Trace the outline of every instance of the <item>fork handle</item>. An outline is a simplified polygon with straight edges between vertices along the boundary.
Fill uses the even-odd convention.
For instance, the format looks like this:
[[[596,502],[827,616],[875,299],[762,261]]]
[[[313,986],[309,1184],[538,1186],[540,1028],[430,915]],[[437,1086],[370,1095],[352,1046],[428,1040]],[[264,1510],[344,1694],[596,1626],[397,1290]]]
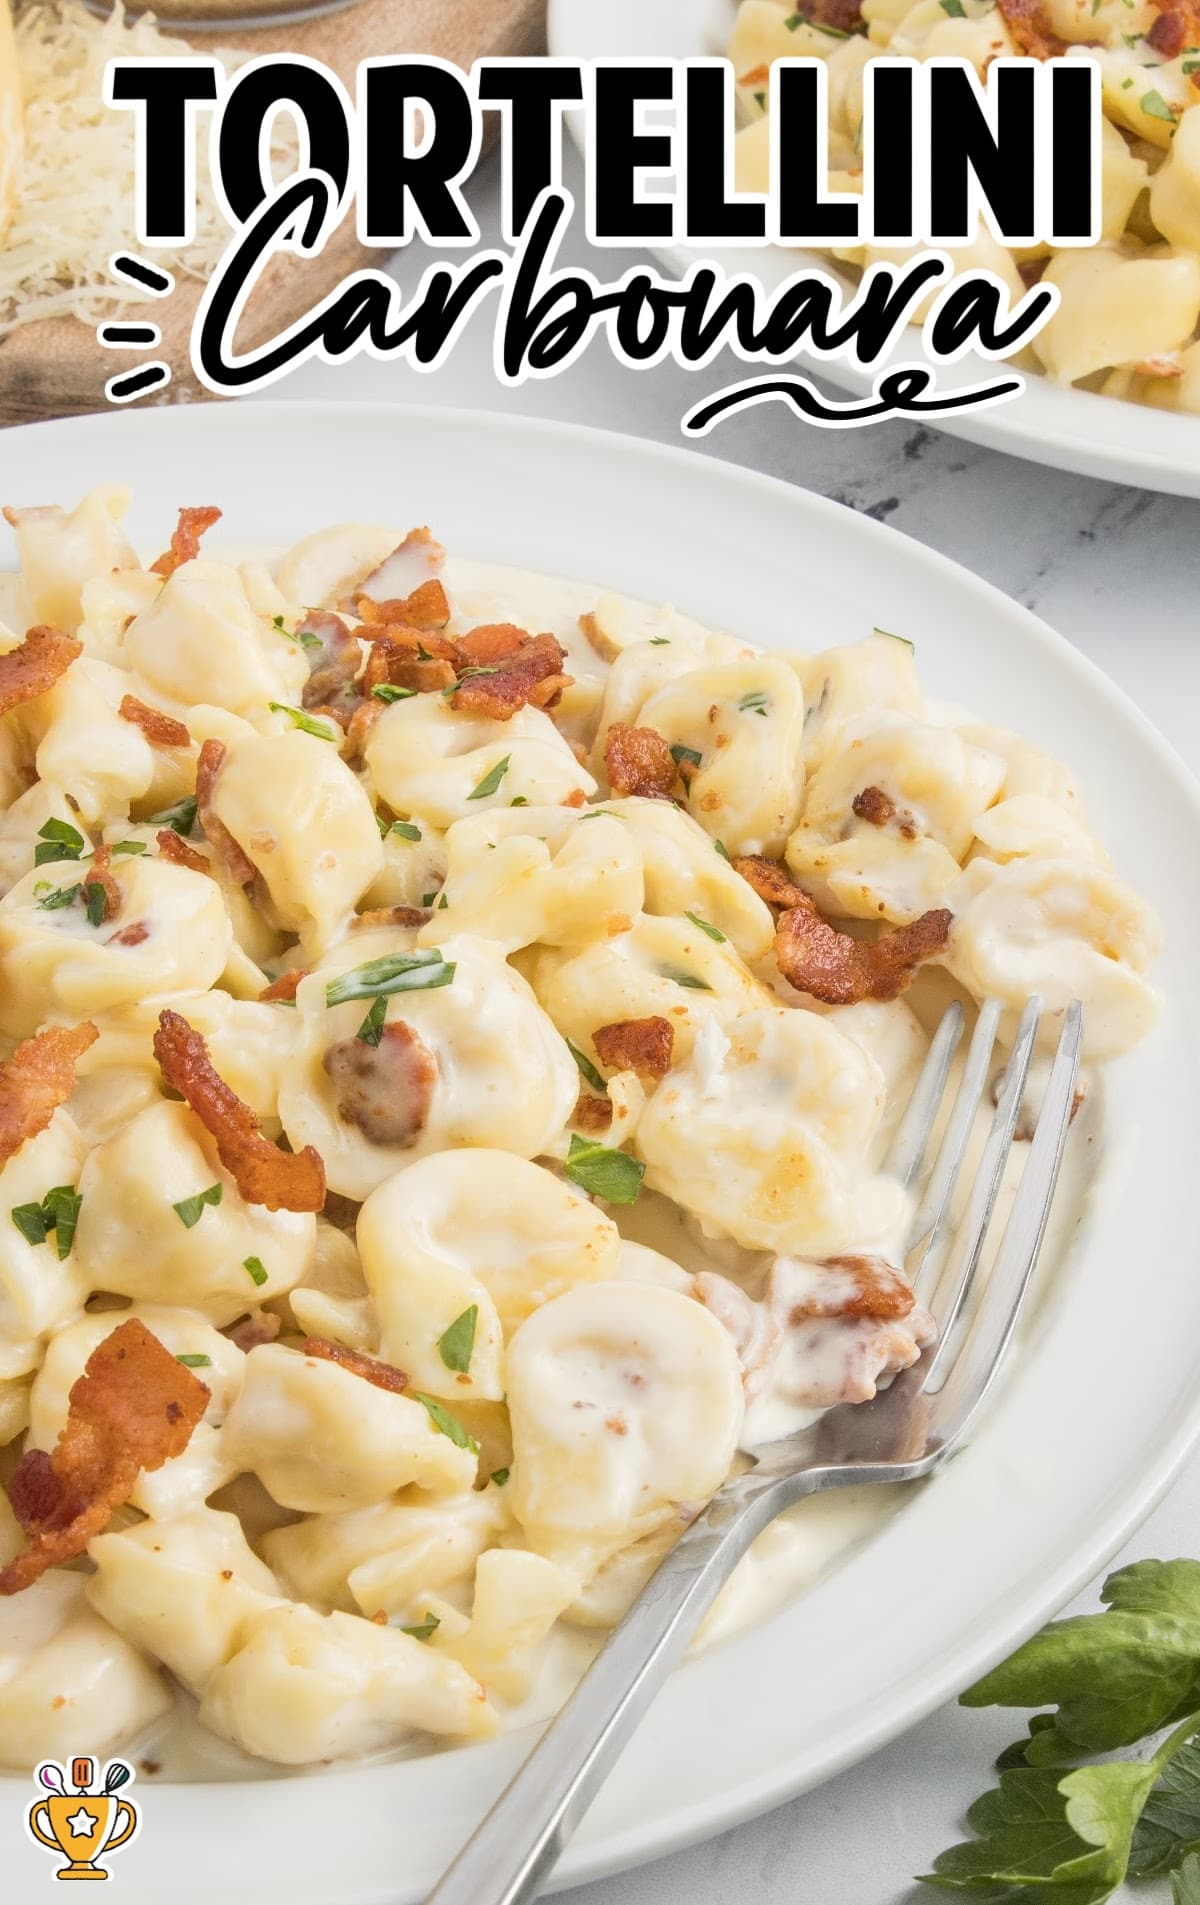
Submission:
[[[719,1494],[672,1548],[594,1660],[575,1691],[426,1900],[426,1905],[523,1905],[534,1898],[622,1750],[740,1558],[772,1514],[769,1483],[741,1492],[735,1482],[729,1495]]]

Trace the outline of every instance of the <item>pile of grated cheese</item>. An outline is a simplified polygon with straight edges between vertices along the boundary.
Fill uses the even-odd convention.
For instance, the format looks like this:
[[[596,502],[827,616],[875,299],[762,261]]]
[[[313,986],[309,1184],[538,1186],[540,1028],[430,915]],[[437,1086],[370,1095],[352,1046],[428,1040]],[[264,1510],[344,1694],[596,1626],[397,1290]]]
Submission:
[[[115,55],[160,57],[187,55],[194,50],[185,40],[162,33],[148,14],[126,22],[120,3],[102,20],[73,0],[34,0],[16,19],[16,48],[24,102],[25,134],[11,225],[0,245],[0,338],[32,321],[70,315],[92,324],[142,295],[111,280],[107,264],[114,250],[138,250],[134,228],[136,140],[134,112],[105,108],[102,91],[105,63]],[[176,274],[207,279],[232,236],[218,210],[207,167],[207,113],[199,116],[196,237],[192,245],[177,251],[154,248],[147,255]],[[280,114],[272,134],[273,170],[290,169],[297,163],[298,144],[291,119]],[[230,72],[251,56],[214,47],[213,52]]]

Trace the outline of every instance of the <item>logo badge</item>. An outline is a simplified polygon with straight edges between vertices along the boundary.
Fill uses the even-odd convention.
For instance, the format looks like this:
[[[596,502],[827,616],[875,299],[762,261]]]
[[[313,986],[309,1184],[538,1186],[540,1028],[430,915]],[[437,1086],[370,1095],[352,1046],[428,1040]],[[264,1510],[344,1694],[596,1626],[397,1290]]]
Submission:
[[[32,1838],[65,1860],[54,1875],[61,1880],[105,1881],[111,1874],[98,1860],[131,1841],[140,1825],[138,1810],[129,1800],[114,1796],[135,1777],[129,1765],[117,1759],[108,1763],[102,1783],[96,1791],[96,1760],[85,1756],[71,1759],[69,1770],[59,1762],[45,1761],[36,1768],[35,1778],[44,1792],[27,1807],[26,1828]]]

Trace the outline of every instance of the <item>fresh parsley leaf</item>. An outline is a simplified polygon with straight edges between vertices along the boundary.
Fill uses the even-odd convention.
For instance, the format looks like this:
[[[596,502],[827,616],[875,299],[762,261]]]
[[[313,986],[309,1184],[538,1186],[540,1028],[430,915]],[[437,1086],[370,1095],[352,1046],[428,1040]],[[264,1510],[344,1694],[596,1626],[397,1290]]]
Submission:
[[[113,844],[110,850],[113,857],[122,856],[130,856],[143,854],[147,851],[146,842],[131,840],[125,840]]]
[[[761,110],[765,112],[767,108],[767,96],[765,92],[761,91],[755,91],[754,96],[755,101]]]
[[[84,886],[86,910],[89,923],[96,929],[103,923],[106,900],[106,889],[100,882],[89,881]]]
[[[423,837],[419,826],[411,822],[397,820],[392,823],[389,831],[400,838],[410,842],[419,842]]]
[[[962,18],[966,17],[962,0],[938,0],[943,10],[949,17]]]
[[[1171,1874],[1172,1896],[1173,1905],[1200,1905],[1200,1855],[1192,1851],[1179,1868]]]
[[[787,31],[794,32],[807,23],[805,14],[798,11],[791,14],[785,19],[783,23]]]
[[[268,701],[269,710],[286,715],[293,727],[310,735],[328,742],[336,742],[340,737],[336,727],[314,718],[301,708],[273,701]]]
[[[650,638],[650,645],[670,645],[670,638],[659,636]]]
[[[440,1627],[440,1618],[431,1612],[427,1612],[420,1623],[403,1627],[399,1630],[405,1634],[422,1641],[428,1640]]]
[[[714,849],[720,857],[731,863],[729,854],[723,842],[719,839],[714,839]]]
[[[84,835],[66,820],[51,818],[38,831],[39,845],[35,848],[34,861],[39,866],[53,861],[77,860],[81,857],[85,844]]]
[[[35,1246],[45,1242],[48,1228],[41,1203],[28,1203],[14,1207],[10,1211],[11,1220],[28,1243]]]
[[[503,1467],[492,1472],[489,1479],[492,1483],[498,1487],[503,1487],[508,1482],[511,1470],[507,1467]]]
[[[1200,1620],[1200,1561],[1180,1560],[1167,1563],[1147,1559],[1117,1571],[1108,1577],[1101,1592],[1101,1601],[1113,1609],[1129,1613],[1165,1614]]]
[[[1172,126],[1176,124],[1176,113],[1158,90],[1152,89],[1141,96],[1139,103],[1141,110],[1148,116],[1164,121]]]
[[[449,1370],[462,1374],[468,1373],[474,1344],[478,1315],[478,1305],[471,1305],[454,1320],[437,1340],[437,1348],[442,1361]]]
[[[808,23],[813,29],[829,37],[839,40],[844,40],[853,36],[848,32],[812,18]]]
[[[680,969],[664,965],[660,969],[660,976],[664,977],[685,988],[698,990],[711,991],[712,987],[701,978]]]
[[[149,817],[147,824],[169,827],[182,837],[190,836],[195,826],[197,815],[198,803],[196,797],[186,797],[171,807]]]
[[[454,963],[446,963],[440,949],[425,949],[383,956],[352,969],[330,982],[326,988],[326,1001],[329,1008],[354,999],[384,997],[403,991],[437,988],[452,983],[456,968]]]
[[[268,1281],[268,1274],[261,1260],[256,1256],[250,1256],[243,1261],[243,1267],[246,1271],[255,1285],[260,1287]]]
[[[565,1169],[567,1178],[585,1190],[614,1204],[631,1205],[637,1200],[646,1166],[624,1152],[572,1134]]]
[[[381,1041],[385,1023],[387,1007],[386,995],[378,995],[374,999],[356,1034],[357,1039],[371,1047],[378,1047]]]
[[[54,889],[38,900],[39,906],[46,910],[58,910],[72,904],[80,894],[82,888],[78,882],[69,887]]]
[[[1133,1836],[1128,1875],[1145,1877],[1164,1874],[1200,1847],[1200,1747],[1194,1739],[1182,1748],[1165,1769],[1159,1783],[1151,1793]]]
[[[444,910],[448,909],[448,900],[444,889],[440,894],[436,903],[436,910]]]
[[[688,911],[684,915],[689,921],[716,943],[725,943],[727,936],[721,931],[692,912]]]
[[[770,705],[768,696],[762,691],[754,691],[742,696],[737,703],[738,711],[753,712],[761,716],[766,717]]]
[[[212,1358],[206,1354],[189,1354],[176,1355],[175,1360],[182,1365],[191,1369],[212,1367]]]
[[[512,755],[506,755],[488,772],[466,798],[473,800],[482,799],[496,792],[509,768]]]
[[[55,1231],[56,1249],[60,1260],[65,1259],[70,1252],[83,1198],[72,1185],[53,1187],[44,1198],[42,1208],[46,1227]]]
[[[673,744],[670,748],[670,752],[678,767],[686,763],[698,768],[702,765],[702,756],[700,752],[681,744]]]
[[[425,1407],[436,1429],[445,1435],[458,1447],[466,1449],[473,1453],[479,1453],[479,1444],[466,1430],[459,1420],[436,1399],[424,1393],[414,1392],[414,1399]]]
[[[510,807],[523,807],[529,804],[527,798],[523,796],[515,796],[509,803]]]
[[[571,1040],[566,1039],[567,1046],[584,1080],[597,1092],[603,1094],[607,1093],[607,1082],[594,1064]]]
[[[374,698],[386,703],[393,703],[415,696],[416,690],[390,683],[381,683],[372,688],[371,693]]]
[[[192,1228],[198,1223],[206,1206],[216,1206],[221,1203],[223,1194],[223,1185],[218,1182],[199,1193],[175,1203],[172,1206],[185,1228]]]

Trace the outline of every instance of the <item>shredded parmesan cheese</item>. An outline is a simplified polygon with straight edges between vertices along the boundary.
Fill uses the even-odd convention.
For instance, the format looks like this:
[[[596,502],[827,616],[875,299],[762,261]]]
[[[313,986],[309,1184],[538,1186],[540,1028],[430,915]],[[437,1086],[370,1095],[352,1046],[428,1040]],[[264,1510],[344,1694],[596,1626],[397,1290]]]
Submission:
[[[191,54],[187,41],[163,34],[149,15],[127,21],[119,3],[108,17],[96,18],[75,0],[37,0],[16,18],[16,39],[25,110],[25,145],[11,226],[0,248],[0,338],[29,321],[71,315],[91,324],[144,295],[111,279],[108,267],[113,251],[135,249],[135,117],[130,111],[106,109],[101,92],[105,63],[114,55],[159,57]],[[153,248],[152,260],[180,275],[209,278],[231,235],[219,212],[208,173],[206,120],[202,114],[198,141],[196,238],[182,251]],[[273,130],[272,156],[277,173],[295,166],[298,148],[292,121],[280,114]],[[243,63],[248,54],[212,49],[230,72]]]

